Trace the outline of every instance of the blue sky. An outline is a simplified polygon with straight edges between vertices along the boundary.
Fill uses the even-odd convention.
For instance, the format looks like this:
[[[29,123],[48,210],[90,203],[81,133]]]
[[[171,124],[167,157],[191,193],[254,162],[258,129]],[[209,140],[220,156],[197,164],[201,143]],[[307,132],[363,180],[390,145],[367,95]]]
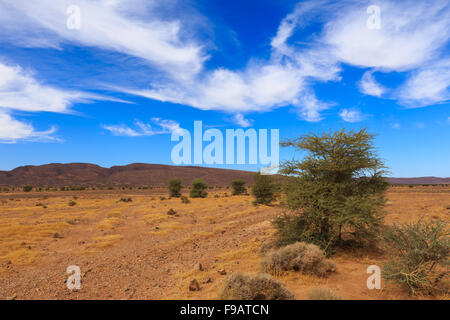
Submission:
[[[229,0],[167,1],[121,0],[48,0],[26,1],[0,0],[0,170],[8,170],[22,165],[58,162],[89,162],[109,167],[137,162],[172,164],[171,151],[176,143],[170,140],[172,131],[182,128],[192,131],[195,120],[201,120],[206,129],[214,127],[223,131],[228,128],[280,129],[280,139],[344,128],[367,128],[376,135],[376,147],[395,177],[450,176],[450,57],[449,52],[450,8],[447,1],[347,1]],[[254,170],[258,165],[215,165],[219,167]],[[280,159],[291,159],[293,150],[280,149]]]

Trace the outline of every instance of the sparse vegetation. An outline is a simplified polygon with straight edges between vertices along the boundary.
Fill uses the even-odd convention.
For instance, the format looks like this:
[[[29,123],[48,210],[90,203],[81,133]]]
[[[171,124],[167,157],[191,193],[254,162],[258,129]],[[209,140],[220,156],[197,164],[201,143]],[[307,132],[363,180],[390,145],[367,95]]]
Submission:
[[[220,295],[220,299],[225,300],[293,300],[294,296],[282,283],[276,280],[269,275],[265,274],[260,274],[253,276],[240,273],[236,273],[228,277],[225,281],[224,286]]]
[[[254,185],[252,188],[252,193],[255,198],[254,204],[261,204],[268,205],[272,203],[275,199],[275,192],[277,188],[273,182],[271,177],[267,175],[262,175],[259,173],[254,174]]]
[[[188,197],[184,196],[181,196],[181,202],[184,204],[189,204],[191,202]]]
[[[336,267],[334,263],[325,258],[323,251],[317,246],[313,244],[309,244],[302,242],[298,242],[288,246],[269,251],[261,263],[261,269],[265,272],[276,275],[282,274],[287,271],[296,271],[307,274],[313,274],[317,276],[324,277],[330,272],[335,271]]]
[[[205,182],[201,179],[195,179],[192,183],[192,187],[190,191],[190,197],[195,198],[204,198],[207,196],[207,192],[205,191],[207,188],[208,187]]]
[[[342,300],[342,298],[333,293],[331,290],[324,288],[313,288],[308,294],[308,299],[311,300]]]
[[[34,186],[27,185],[26,186],[22,186],[24,187],[22,188],[24,192],[28,192],[32,191],[33,187]]]
[[[439,220],[432,220],[426,221],[420,219],[416,222],[408,224],[393,225],[384,232],[384,238],[388,255],[391,260],[383,265],[383,277],[387,280],[407,289],[410,294],[431,294],[448,290],[448,285],[445,281],[448,275],[448,268],[450,264],[449,256],[450,250],[450,240],[446,222]]]
[[[68,205],[71,206],[75,206],[77,203],[74,201],[72,200],[68,202]]]
[[[247,191],[245,185],[246,182],[243,180],[233,180],[231,184],[233,191],[232,190],[232,195],[238,195],[245,194]]]
[[[375,239],[381,228],[384,216],[383,206],[385,202],[384,193],[389,185],[382,176],[386,173],[382,160],[378,158],[373,146],[373,136],[363,129],[357,132],[352,130],[348,132],[343,129],[337,132],[318,135],[313,134],[305,135],[297,139],[285,141],[281,145],[285,147],[292,147],[308,153],[302,161],[288,161],[283,164],[280,172],[288,177],[284,186],[285,204],[286,213],[276,219],[274,223],[279,232],[279,243],[284,245],[298,241],[303,241],[316,244],[330,254],[338,247],[343,246],[348,240],[358,245],[364,245]]]
[[[132,202],[132,198],[130,197],[127,198],[123,197],[121,198],[116,202],[126,202],[124,203]]]
[[[172,197],[181,197],[182,182],[181,179],[177,178],[172,178],[174,179],[169,179],[169,196]]]

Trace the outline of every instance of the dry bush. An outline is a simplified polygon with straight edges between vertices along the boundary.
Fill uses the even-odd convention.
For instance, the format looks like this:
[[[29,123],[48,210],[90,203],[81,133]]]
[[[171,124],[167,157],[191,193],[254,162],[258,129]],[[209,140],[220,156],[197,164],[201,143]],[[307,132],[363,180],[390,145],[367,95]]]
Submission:
[[[323,277],[329,272],[335,271],[336,268],[334,263],[325,258],[323,251],[317,246],[313,244],[309,244],[302,242],[297,242],[293,244],[282,248],[269,251],[261,263],[261,269],[265,272],[273,274],[281,274],[286,271],[293,270],[308,274],[312,274]]]
[[[259,250],[259,253],[264,256],[267,253],[271,250],[278,248],[278,247],[274,241],[266,241],[262,243]]]
[[[283,284],[267,274],[249,275],[237,273],[230,276],[225,280],[223,288],[220,295],[220,299],[225,300],[293,300],[295,297]]]
[[[331,290],[324,288],[313,288],[308,294],[308,299],[311,300],[342,300],[342,298],[333,293]]]
[[[184,196],[181,196],[181,201],[183,204],[187,204],[191,202],[188,197]]]

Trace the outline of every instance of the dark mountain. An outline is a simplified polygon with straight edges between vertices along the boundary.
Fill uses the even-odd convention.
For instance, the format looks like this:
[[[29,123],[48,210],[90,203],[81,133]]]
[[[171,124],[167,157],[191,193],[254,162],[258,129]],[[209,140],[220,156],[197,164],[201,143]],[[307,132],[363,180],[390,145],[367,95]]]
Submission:
[[[42,186],[91,186],[98,185],[115,186],[119,185],[142,186],[148,185],[158,186],[162,186],[166,185],[169,178],[177,177],[182,179],[184,185],[189,185],[195,178],[203,178],[210,186],[221,186],[230,185],[232,180],[243,179],[249,184],[253,182],[252,172],[235,170],[188,166],[173,166],[165,165],[136,163],[123,166],[114,166],[110,168],[105,168],[97,165],[85,163],[79,163],[59,164],[56,163],[38,166],[25,166],[19,167],[10,171],[0,171],[0,186],[21,186],[25,185]],[[396,184],[450,184],[450,178],[424,177],[416,178],[389,178],[390,182]]]

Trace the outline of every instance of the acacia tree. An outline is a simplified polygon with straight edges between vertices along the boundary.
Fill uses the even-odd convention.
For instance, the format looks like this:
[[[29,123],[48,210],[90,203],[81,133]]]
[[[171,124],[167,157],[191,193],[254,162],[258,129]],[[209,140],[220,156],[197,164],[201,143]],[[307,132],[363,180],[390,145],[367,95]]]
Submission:
[[[233,190],[232,194],[234,195],[238,195],[245,194],[247,190],[245,186],[245,183],[247,183],[243,180],[235,180],[231,182],[231,187],[232,185]]]
[[[203,198],[207,197],[207,192],[205,191],[208,187],[206,183],[201,179],[195,179],[192,183],[192,187],[190,193],[190,197],[193,198]]]
[[[255,197],[254,204],[259,204],[270,205],[275,199],[275,193],[277,190],[277,185],[273,181],[271,177],[267,175],[261,175],[259,172],[254,174],[254,184],[252,187],[252,193]]]
[[[170,197],[180,197],[181,195],[182,183],[181,179],[177,178],[171,178],[173,179],[169,179],[169,193]]]
[[[284,147],[293,147],[298,150],[306,152],[305,157],[300,161],[294,160],[283,163],[279,172],[287,176],[283,190],[285,210],[284,215],[275,219],[274,223],[279,232],[279,244],[282,245],[300,241],[310,242],[318,245],[329,254],[337,247],[343,244],[345,240],[352,240],[360,244],[373,239],[381,227],[384,216],[383,206],[385,202],[384,193],[389,185],[383,176],[386,172],[383,162],[377,155],[373,145],[373,136],[364,129],[356,132],[352,130],[348,132],[344,129],[335,133],[310,134],[280,143]]]

